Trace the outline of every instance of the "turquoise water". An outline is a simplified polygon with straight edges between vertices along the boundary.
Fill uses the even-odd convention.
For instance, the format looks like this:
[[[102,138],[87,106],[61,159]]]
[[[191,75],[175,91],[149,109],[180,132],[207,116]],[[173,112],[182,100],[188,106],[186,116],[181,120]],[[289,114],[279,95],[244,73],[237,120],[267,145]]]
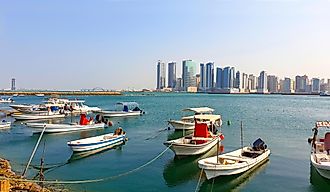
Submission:
[[[168,150],[158,159],[151,164],[133,173],[104,182],[65,186],[75,191],[195,191],[197,185],[199,191],[313,191],[330,191],[330,181],[321,178],[310,166],[309,160],[310,148],[307,142],[307,138],[312,135],[311,129],[316,120],[330,120],[330,98],[314,96],[249,95],[218,95],[196,94],[163,94],[148,95],[132,94],[123,96],[100,96],[78,97],[85,100],[88,105],[109,109],[118,101],[137,101],[146,112],[144,116],[125,118],[112,118],[114,126],[107,129],[87,132],[50,135],[46,135],[36,154],[32,164],[39,164],[44,142],[45,146],[44,158],[47,166],[56,165],[59,166],[47,171],[45,176],[47,180],[74,180],[95,179],[113,176],[132,170],[146,163],[166,149],[162,142],[173,137],[173,130],[166,130],[168,119],[179,119],[183,114],[180,109],[189,107],[208,106],[214,108],[217,113],[221,114],[224,121],[222,129],[225,136],[223,143],[225,151],[230,151],[240,147],[240,122],[243,121],[244,144],[248,145],[260,136],[272,151],[269,161],[252,171],[233,177],[224,177],[207,181],[203,175],[199,184],[200,171],[197,166],[198,157],[175,159],[172,151]],[[32,135],[31,130],[19,122],[15,122],[11,129],[0,131],[0,156],[10,159],[15,170],[22,172],[24,168],[21,164],[26,163],[34,145],[38,139],[38,135]],[[85,157],[73,156],[71,151],[65,143],[70,140],[111,132],[119,126],[123,127],[129,139],[126,144],[118,148]],[[35,97],[16,98],[18,103],[38,103],[42,99]],[[27,175],[31,178],[36,175],[36,170],[30,169]],[[230,127],[226,123],[227,119],[231,121]],[[61,121],[70,122],[70,117]]]

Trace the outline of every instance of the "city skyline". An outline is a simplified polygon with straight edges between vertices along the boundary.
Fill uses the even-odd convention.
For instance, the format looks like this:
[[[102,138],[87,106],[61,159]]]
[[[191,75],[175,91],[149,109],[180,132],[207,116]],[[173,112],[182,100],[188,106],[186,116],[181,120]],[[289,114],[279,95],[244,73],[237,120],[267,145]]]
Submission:
[[[258,74],[262,69],[281,78],[288,77],[293,78],[298,74],[321,78],[329,78],[328,68],[330,61],[329,49],[330,41],[330,28],[328,24],[330,1],[321,0],[309,1],[305,0],[287,1],[280,0],[264,1],[255,0],[221,1],[201,1],[193,0],[173,1],[128,0],[78,1],[14,1],[3,1],[0,10],[0,65],[6,72],[0,75],[0,89],[10,89],[10,82],[13,77],[17,80],[16,88],[37,89],[74,89],[101,87],[107,89],[140,89],[145,88],[154,89],[156,77],[154,63],[159,59],[165,62],[177,61],[176,74],[182,74],[179,64],[182,60],[191,59],[199,63],[213,62],[221,67],[232,66],[249,74]]]

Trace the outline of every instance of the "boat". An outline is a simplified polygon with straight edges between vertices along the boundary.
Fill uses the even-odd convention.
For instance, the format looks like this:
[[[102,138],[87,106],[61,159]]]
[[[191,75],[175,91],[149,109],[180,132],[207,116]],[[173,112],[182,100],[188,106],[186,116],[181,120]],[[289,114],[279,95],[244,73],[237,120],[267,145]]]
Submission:
[[[117,117],[134,116],[138,116],[144,114],[144,113],[139,107],[138,103],[134,102],[118,102],[117,104],[116,102],[116,107],[120,109],[121,110],[107,111],[106,110],[98,111],[105,117]]]
[[[41,93],[39,94],[35,94],[35,96],[40,97],[44,97],[45,95]]]
[[[324,91],[320,93],[320,96],[330,96],[330,93],[328,91]]]
[[[41,105],[27,104],[13,104],[15,105],[10,105],[10,107],[20,112],[26,113],[30,113],[36,111],[47,111],[47,107],[45,105]]]
[[[208,115],[213,113],[214,111],[214,109],[207,107],[199,107],[197,108],[187,108],[182,110],[182,111],[187,112],[193,112],[194,114],[194,115],[182,117],[181,120],[169,120],[168,123],[172,125],[175,129],[176,130],[193,130],[195,125],[194,120],[194,116],[197,115]],[[221,127],[222,123],[221,117],[217,125]]]
[[[205,172],[207,180],[221,176],[236,175],[247,171],[254,168],[255,166],[259,165],[267,160],[270,154],[270,150],[267,147],[262,139],[258,138],[253,144],[253,147],[247,146],[240,148],[236,150],[219,155],[214,156],[203,159],[198,161],[198,166]]]
[[[3,129],[10,128],[11,124],[11,122],[8,122],[4,120],[1,122],[0,123],[0,129]]]
[[[0,103],[11,103],[16,102],[10,97],[1,97],[0,99]]]
[[[79,123],[61,124],[38,123],[26,123],[26,126],[32,128],[34,133],[38,133],[43,131],[44,127],[46,127],[45,132],[46,133],[53,133],[72,132],[81,131],[97,129],[105,128],[106,124],[106,123],[98,121],[94,122],[91,118],[90,120],[87,119],[85,114],[82,114]]]
[[[194,133],[190,135],[182,137],[177,139],[171,140],[164,142],[164,145],[168,146],[174,152],[176,156],[183,156],[200,155],[205,153],[215,146],[216,145],[220,143],[224,138],[222,134],[214,134],[212,133],[216,131],[215,130],[211,131],[207,130],[210,128],[206,122],[200,121],[195,120]],[[208,119],[212,122],[219,120],[220,116],[216,115],[208,115]],[[198,118],[202,119],[204,115],[195,115],[196,119]],[[211,127],[212,130],[215,127]]]
[[[62,118],[63,118],[67,115],[66,114],[62,114],[58,112],[48,112],[44,113],[28,114],[18,114],[18,113],[10,115],[17,120],[30,120],[45,119]]]
[[[102,148],[110,149],[109,148],[109,147],[113,147],[124,143],[126,139],[126,134],[121,128],[117,128],[114,133],[110,133],[92,137],[76,140],[71,141],[67,142],[68,146],[75,152],[81,152],[95,150]]]
[[[319,121],[315,123],[315,128],[312,129],[314,132],[312,140],[311,139],[312,145],[310,159],[312,165],[317,171],[321,176],[327,179],[330,179],[330,132],[325,132],[324,137],[318,138],[318,133],[320,128],[330,128],[330,122],[328,121]]]

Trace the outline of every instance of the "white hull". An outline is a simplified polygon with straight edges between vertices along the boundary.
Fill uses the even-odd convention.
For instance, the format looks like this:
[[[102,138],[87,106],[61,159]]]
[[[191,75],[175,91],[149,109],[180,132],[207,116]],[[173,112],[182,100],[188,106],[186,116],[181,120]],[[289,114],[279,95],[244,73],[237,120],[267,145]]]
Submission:
[[[198,155],[203,154],[210,150],[213,147],[219,142],[220,144],[220,140],[218,136],[217,136],[213,138],[192,137],[191,138],[191,139],[185,139],[188,137],[183,137],[178,139],[165,142],[164,141],[164,145],[169,146],[171,145],[170,149],[178,156],[183,156]],[[209,140],[205,143],[201,144],[191,144],[191,141],[193,140]]]
[[[198,166],[202,169],[203,169],[206,175],[207,179],[211,179],[219,176],[234,175],[242,173],[252,168],[262,162],[268,158],[270,154],[270,150],[266,149],[265,151],[261,151],[260,155],[254,158],[249,157],[241,156],[242,149],[239,149],[234,151],[217,156],[215,156],[204,159],[198,161]],[[248,147],[244,147],[242,151],[250,151]],[[221,159],[226,161],[226,163],[220,162],[222,161],[217,161],[217,158]]]
[[[326,161],[319,161],[318,164],[315,160],[315,154],[311,154],[311,162],[312,164],[320,175],[325,178],[330,179],[330,159],[329,159]],[[323,156],[327,154],[322,154]]]
[[[127,112],[121,111],[117,112],[119,111],[102,111],[99,113],[103,113],[101,114],[105,117],[118,117],[133,116],[137,116],[141,115],[141,112],[139,111],[131,111]]]
[[[99,136],[82,139],[71,141],[70,141],[67,143],[70,148],[75,152],[81,152],[95,150],[102,148],[106,148],[108,149],[115,146],[123,144],[125,141],[126,136],[125,135],[115,135],[112,133],[108,133],[110,134],[101,135]]]
[[[174,120],[169,120],[168,123],[172,125],[176,130],[193,130],[195,126],[195,123],[193,122],[189,122]]]
[[[62,118],[66,116],[63,114],[46,115],[42,114],[44,115],[36,115],[20,114],[14,114],[11,116],[17,120],[30,120],[45,119]]]
[[[27,123],[26,125],[29,127],[34,129],[33,132],[42,132],[43,128],[46,127],[45,132],[46,133],[54,133],[69,132],[82,131],[87,130],[104,128],[105,126],[105,124],[103,123],[86,125],[72,124],[56,124],[38,123]]]
[[[10,128],[11,124],[11,122],[0,122],[0,129],[3,129]]]

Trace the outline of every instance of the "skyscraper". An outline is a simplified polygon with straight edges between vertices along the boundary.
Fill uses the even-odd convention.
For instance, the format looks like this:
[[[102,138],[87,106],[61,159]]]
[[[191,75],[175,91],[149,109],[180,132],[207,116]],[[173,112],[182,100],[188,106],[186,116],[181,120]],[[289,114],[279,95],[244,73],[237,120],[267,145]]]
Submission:
[[[200,63],[200,80],[199,89],[204,91],[206,86],[206,80],[205,69],[205,65],[202,63]]]
[[[234,88],[242,89],[242,74],[238,71],[237,71],[235,76],[234,85],[235,85]]]
[[[309,91],[307,90],[308,88],[308,78],[305,74],[304,76],[296,76],[295,79],[295,92],[301,93]]]
[[[166,74],[166,72],[165,63],[159,60],[157,66],[157,88],[158,90],[161,89],[165,88]]]
[[[222,89],[223,87],[223,72],[222,68],[216,68],[216,88],[218,89]]]
[[[235,72],[235,68],[233,67],[225,67],[223,70],[223,88],[226,89],[230,89],[234,87]]]
[[[206,64],[206,89],[210,89],[214,87],[214,63],[212,62],[210,62]]]
[[[187,90],[187,88],[190,87],[196,87],[196,75],[195,77],[196,71],[196,63],[194,61],[190,60],[184,60],[182,63],[182,71],[183,87],[186,92]]]
[[[248,89],[248,74],[244,73],[242,75],[242,89],[244,89],[240,92],[246,92]]]
[[[266,71],[262,71],[259,76],[258,81],[258,92],[261,93],[266,93],[268,92],[267,85],[267,75]]]
[[[175,88],[176,84],[176,62],[171,62],[169,63],[168,64],[168,87],[171,88]]]
[[[250,92],[255,92],[257,88],[258,84],[258,80],[257,80],[258,78],[252,74],[250,74],[248,80],[248,88]]]
[[[313,78],[311,82],[311,86],[312,90],[310,91],[313,93],[320,93],[320,79],[316,78]]]
[[[11,83],[11,90],[14,91],[16,90],[16,82],[15,78],[12,78]]]
[[[267,75],[267,87],[269,92],[272,93],[277,93],[278,91],[278,77],[277,77],[273,75],[269,75],[268,77]]]
[[[293,81],[289,78],[285,78],[283,82],[283,88],[282,92],[285,93],[292,93],[293,91]]]

